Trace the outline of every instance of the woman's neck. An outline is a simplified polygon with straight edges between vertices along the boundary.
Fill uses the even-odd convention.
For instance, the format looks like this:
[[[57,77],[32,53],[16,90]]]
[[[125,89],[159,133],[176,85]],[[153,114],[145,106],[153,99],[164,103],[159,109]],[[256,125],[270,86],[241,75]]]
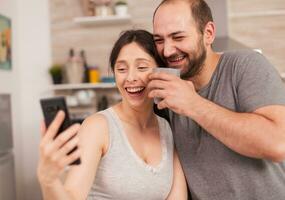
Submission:
[[[130,106],[125,104],[124,102],[121,102],[115,106],[114,105],[114,109],[118,112],[117,113],[121,120],[127,123],[135,126],[141,128],[139,129],[144,129],[150,127],[154,125],[156,121],[155,118],[155,114],[153,111],[153,104],[150,104],[140,108],[134,108]]]

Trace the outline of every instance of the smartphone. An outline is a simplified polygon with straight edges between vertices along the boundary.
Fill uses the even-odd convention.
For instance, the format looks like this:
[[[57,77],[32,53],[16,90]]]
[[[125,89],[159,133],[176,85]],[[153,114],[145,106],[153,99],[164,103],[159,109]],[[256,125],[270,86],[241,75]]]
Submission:
[[[65,112],[65,118],[59,129],[59,130],[55,137],[56,137],[66,129],[70,126],[72,125],[69,115],[68,110],[66,104],[65,98],[63,97],[52,97],[54,98],[50,98],[40,99],[40,102],[44,117],[46,127],[50,127],[49,126],[54,119],[58,111],[61,110]],[[81,162],[80,158],[69,164],[72,165],[79,165]],[[75,148],[71,150],[68,154],[68,155],[75,151],[77,148],[76,146]]]

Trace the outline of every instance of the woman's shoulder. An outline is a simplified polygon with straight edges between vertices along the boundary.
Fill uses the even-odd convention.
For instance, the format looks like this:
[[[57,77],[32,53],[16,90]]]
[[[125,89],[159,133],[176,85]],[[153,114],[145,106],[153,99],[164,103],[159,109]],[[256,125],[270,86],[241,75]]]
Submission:
[[[80,132],[81,137],[88,138],[88,140],[94,141],[98,141],[96,143],[98,142],[105,146],[107,143],[108,145],[108,122],[107,118],[104,114],[104,112],[97,112],[87,117],[83,122],[81,126]]]
[[[89,116],[83,121],[82,126],[88,126],[90,128],[95,128],[97,129],[98,127],[103,128],[107,126],[108,125],[107,120],[107,118],[105,114],[104,114],[106,110],[102,111],[101,111],[93,114]]]

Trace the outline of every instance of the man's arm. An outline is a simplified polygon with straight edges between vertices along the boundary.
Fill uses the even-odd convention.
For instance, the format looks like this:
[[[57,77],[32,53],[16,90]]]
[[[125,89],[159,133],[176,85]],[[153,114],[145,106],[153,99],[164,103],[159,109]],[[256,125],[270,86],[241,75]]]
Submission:
[[[268,159],[274,161],[281,161],[285,159],[285,107],[276,105],[263,107],[258,109],[251,113],[239,113],[231,111],[216,104],[200,96],[195,90],[193,83],[189,81],[182,80],[174,76],[163,73],[154,73],[149,77],[152,81],[148,84],[151,91],[148,97],[159,97],[163,99],[158,105],[158,109],[168,108],[177,113],[183,115],[190,117],[217,139],[233,150],[243,155],[256,158]]]
[[[189,110],[187,116],[193,119],[212,135],[231,149],[243,155],[251,157],[268,159],[277,162],[279,162],[285,159],[285,106],[281,106],[273,105],[260,108],[251,113],[239,113],[231,111],[215,104],[201,97],[200,104]]]

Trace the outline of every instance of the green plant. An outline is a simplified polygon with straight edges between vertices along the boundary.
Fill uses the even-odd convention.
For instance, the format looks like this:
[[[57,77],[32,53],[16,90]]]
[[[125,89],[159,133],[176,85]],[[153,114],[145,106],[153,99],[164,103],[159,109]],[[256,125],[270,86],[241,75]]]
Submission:
[[[53,64],[49,70],[50,75],[55,76],[63,75],[62,74],[62,65],[58,64],[54,64],[54,66]]]
[[[123,5],[127,5],[127,2],[123,0],[119,0],[115,2],[115,6]]]
[[[62,83],[63,71],[63,66],[59,64],[56,64],[52,65],[49,69],[49,73],[51,76],[52,80],[54,84],[60,84]]]

